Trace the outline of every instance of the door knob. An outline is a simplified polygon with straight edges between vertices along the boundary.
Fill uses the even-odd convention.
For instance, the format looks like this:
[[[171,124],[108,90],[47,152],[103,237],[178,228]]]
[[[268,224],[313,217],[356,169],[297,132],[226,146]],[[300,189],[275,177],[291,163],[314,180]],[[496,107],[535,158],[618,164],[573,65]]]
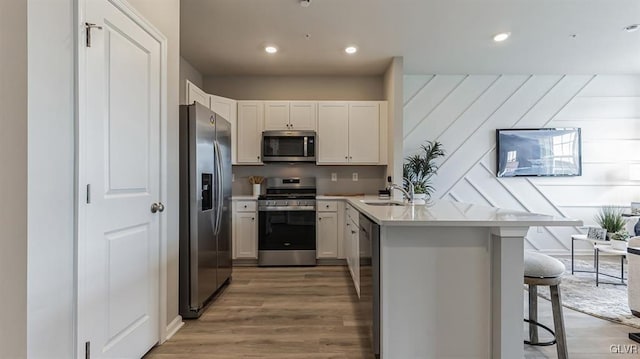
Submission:
[[[151,206],[151,211],[152,213],[163,212],[165,208],[165,206],[160,202],[158,203],[153,203]]]

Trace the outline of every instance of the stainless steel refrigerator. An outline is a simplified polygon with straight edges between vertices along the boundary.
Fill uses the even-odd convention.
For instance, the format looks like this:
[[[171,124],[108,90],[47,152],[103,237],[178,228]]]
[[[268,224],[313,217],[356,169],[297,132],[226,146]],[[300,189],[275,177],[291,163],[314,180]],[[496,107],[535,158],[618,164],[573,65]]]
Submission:
[[[183,318],[196,318],[200,316],[206,304],[221,287],[230,280],[232,268],[231,240],[231,125],[226,119],[198,103],[180,106],[179,143],[180,218],[179,259],[179,311]]]

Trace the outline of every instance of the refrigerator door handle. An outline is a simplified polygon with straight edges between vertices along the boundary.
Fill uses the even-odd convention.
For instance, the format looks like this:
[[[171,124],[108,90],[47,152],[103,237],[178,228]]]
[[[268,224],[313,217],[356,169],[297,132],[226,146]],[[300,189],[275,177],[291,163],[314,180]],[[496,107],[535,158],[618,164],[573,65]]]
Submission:
[[[216,141],[214,146],[215,150],[215,154],[216,178],[217,201],[216,222],[215,233],[217,236],[220,232],[220,228],[222,219],[223,201],[223,179],[222,170],[221,153],[219,145],[217,141]]]

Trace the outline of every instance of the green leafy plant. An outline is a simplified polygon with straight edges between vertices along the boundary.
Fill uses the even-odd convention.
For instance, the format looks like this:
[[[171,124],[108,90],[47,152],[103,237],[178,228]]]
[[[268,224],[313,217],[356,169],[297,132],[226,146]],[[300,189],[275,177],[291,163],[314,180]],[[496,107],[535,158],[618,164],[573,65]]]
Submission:
[[[624,209],[620,207],[612,206],[603,206],[595,217],[596,222],[609,233],[613,234],[624,230],[625,224],[622,214]]]
[[[427,141],[421,147],[421,151],[417,154],[407,157],[403,165],[403,176],[405,179],[405,188],[408,187],[407,181],[413,184],[415,193],[424,193],[429,195],[435,190],[431,184],[431,179],[437,172],[439,166],[436,162],[437,159],[445,155],[442,144],[437,141]]]
[[[621,231],[616,232],[611,235],[611,240],[626,241],[630,238],[630,234],[625,230],[621,230]]]

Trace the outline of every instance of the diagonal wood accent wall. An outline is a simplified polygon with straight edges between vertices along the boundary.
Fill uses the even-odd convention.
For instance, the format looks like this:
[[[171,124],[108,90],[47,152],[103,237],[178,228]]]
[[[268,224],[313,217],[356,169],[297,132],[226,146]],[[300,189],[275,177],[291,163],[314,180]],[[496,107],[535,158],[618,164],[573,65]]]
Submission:
[[[404,156],[414,153],[425,140],[437,140],[443,143],[447,154],[434,181],[437,198],[583,219],[586,225],[594,225],[593,218],[600,206],[610,204],[628,207],[631,201],[640,201],[640,183],[629,180],[629,164],[640,164],[640,76],[568,75],[406,75],[404,81]],[[583,173],[581,177],[557,178],[496,178],[495,128],[535,128],[540,127],[582,127],[583,155]],[[530,229],[527,239],[527,247],[550,253],[569,253],[571,234],[585,232],[584,228],[547,227]],[[629,222],[629,230],[636,223]]]

